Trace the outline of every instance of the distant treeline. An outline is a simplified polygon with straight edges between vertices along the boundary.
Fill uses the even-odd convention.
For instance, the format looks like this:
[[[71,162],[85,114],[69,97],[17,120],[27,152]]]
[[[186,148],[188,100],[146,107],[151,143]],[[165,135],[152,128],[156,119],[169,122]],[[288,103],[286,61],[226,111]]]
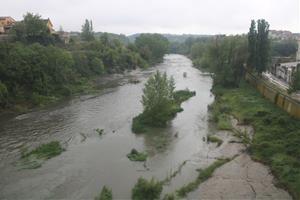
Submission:
[[[17,23],[10,33],[12,40],[0,43],[0,108],[19,106],[30,107],[34,105],[44,104],[51,100],[86,90],[90,79],[98,75],[109,73],[119,73],[139,67],[144,68],[161,61],[164,55],[168,50],[168,40],[159,34],[143,34],[136,38],[136,42],[127,44],[115,38],[111,38],[109,34],[95,35],[93,30],[92,23],[87,20],[82,27],[82,31],[77,39],[72,38],[69,44],[65,44],[57,37],[49,32],[46,25],[39,15],[34,15],[28,12],[24,17],[23,21]]]

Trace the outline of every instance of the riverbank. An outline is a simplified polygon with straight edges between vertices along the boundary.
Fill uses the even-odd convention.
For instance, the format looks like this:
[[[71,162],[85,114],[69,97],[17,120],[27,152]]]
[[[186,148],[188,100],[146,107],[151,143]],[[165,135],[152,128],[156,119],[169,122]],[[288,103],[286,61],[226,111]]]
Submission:
[[[132,79],[135,75],[135,74],[140,73],[142,69],[137,69],[135,70],[129,70],[122,73],[106,74],[97,76],[87,79],[82,79],[78,85],[72,85],[72,94],[67,95],[63,96],[62,95],[56,96],[38,96],[37,99],[33,100],[28,99],[28,100],[21,101],[6,108],[0,108],[0,118],[12,117],[17,115],[22,114],[28,113],[42,108],[57,104],[66,100],[71,99],[78,96],[98,94],[105,89],[108,88],[114,87],[128,83],[131,83]]]
[[[252,159],[268,165],[278,181],[275,185],[288,190],[295,199],[299,199],[300,195],[300,162],[299,158],[300,152],[299,144],[300,140],[300,125],[299,120],[293,118],[264,98],[252,87],[246,83],[242,83],[239,88],[229,89],[218,86],[216,86],[212,89],[216,96],[216,100],[212,108],[214,115],[232,115],[237,118],[240,124],[248,124],[254,127],[255,133],[252,140],[245,138],[243,140],[244,144],[246,142],[248,146],[247,150],[249,153]],[[219,122],[220,118],[216,118],[217,122]]]

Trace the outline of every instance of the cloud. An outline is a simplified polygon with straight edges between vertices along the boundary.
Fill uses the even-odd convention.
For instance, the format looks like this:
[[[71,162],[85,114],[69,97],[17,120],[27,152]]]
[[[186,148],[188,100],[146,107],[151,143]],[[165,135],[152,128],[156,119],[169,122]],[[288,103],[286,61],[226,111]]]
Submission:
[[[0,12],[3,15],[8,15],[20,20],[26,12],[40,13],[44,18],[50,18],[57,29],[60,25],[66,30],[80,31],[81,26],[86,18],[93,20],[94,27],[95,31],[101,31],[130,34],[138,32],[190,33],[209,34],[224,33],[228,34],[243,33],[248,31],[250,20],[262,18],[266,19],[270,24],[272,29],[279,29],[290,30],[294,32],[300,32],[300,14],[299,0],[252,0],[250,1],[242,0],[140,0],[44,0],[9,0],[1,3]]]

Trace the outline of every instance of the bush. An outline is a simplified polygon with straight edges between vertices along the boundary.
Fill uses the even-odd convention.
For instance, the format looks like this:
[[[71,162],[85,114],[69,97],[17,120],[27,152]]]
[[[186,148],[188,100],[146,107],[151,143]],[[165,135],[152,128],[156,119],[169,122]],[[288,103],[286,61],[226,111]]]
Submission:
[[[147,82],[143,91],[142,102],[144,109],[143,113],[133,118],[132,127],[132,131],[136,133],[141,133],[147,131],[147,126],[158,127],[165,127],[168,121],[174,117],[177,112],[181,112],[183,109],[179,106],[182,102],[195,95],[195,92],[187,90],[174,91],[175,87],[174,79],[172,77],[168,79],[166,73],[161,74],[158,70],[155,75],[149,78]]]
[[[109,189],[105,186],[104,186],[101,191],[100,195],[96,197],[95,196],[95,200],[112,200],[113,198],[111,189]]]
[[[29,152],[22,155],[22,158],[26,158],[33,155],[34,156],[38,158],[49,159],[56,156],[61,154],[64,150],[61,145],[58,141],[52,141],[52,142],[45,144],[43,144],[39,146],[35,149]]]
[[[138,152],[137,150],[133,148],[129,154],[127,154],[127,158],[128,156],[129,160],[134,161],[146,161],[147,157],[147,153],[142,152]]]
[[[153,178],[149,181],[143,178],[139,178],[137,182],[132,190],[132,199],[135,200],[152,200],[159,199],[163,188],[162,189],[162,184],[159,182],[154,180]]]

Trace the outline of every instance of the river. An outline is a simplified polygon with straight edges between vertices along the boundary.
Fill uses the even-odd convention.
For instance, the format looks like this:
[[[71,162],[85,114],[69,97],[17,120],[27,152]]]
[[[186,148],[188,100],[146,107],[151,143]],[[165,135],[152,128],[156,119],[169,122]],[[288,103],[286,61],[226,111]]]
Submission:
[[[128,199],[131,195],[131,189],[140,176],[162,180],[172,171],[176,170],[180,164],[187,160],[187,164],[183,167],[181,172],[165,187],[163,193],[170,192],[183,185],[195,179],[197,175],[195,169],[207,166],[214,161],[206,156],[209,146],[203,139],[209,132],[207,108],[214,98],[210,91],[212,84],[212,79],[193,67],[189,59],[180,55],[166,55],[162,63],[150,69],[134,71],[125,75],[106,81],[104,89],[97,94],[80,96],[15,117],[11,118],[0,119],[0,199],[93,199],[101,190],[102,186],[106,185],[112,189],[114,198]],[[151,134],[136,135],[131,132],[131,119],[142,111],[142,106],[140,102],[144,85],[148,77],[157,70],[166,72],[168,76],[173,76],[176,83],[176,89],[188,89],[196,91],[196,95],[182,104],[183,112],[179,113],[169,124],[167,128],[161,129],[153,129]],[[16,166],[21,150],[27,147],[31,148],[53,140],[59,140],[67,149],[62,154],[47,161],[38,169],[20,169]],[[146,163],[134,162],[129,161],[126,155],[133,148],[148,152],[149,156]],[[95,130],[97,128],[104,129],[104,136],[99,136]],[[140,80],[139,84],[131,84],[129,80],[133,78]],[[185,71],[188,77],[182,76]]]

